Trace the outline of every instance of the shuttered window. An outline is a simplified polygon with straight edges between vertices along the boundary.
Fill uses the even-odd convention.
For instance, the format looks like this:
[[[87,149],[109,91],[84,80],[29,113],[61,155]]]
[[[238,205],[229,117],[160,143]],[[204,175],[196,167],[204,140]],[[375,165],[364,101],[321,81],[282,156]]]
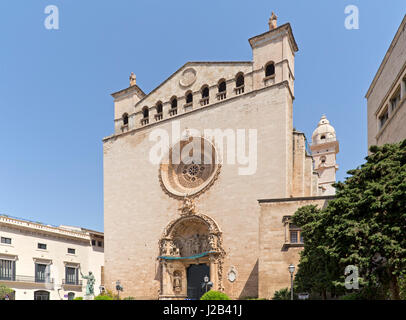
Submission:
[[[40,264],[36,263],[35,266],[35,282],[49,282],[49,268],[46,267],[48,266],[44,264]]]
[[[66,267],[65,271],[66,275],[65,274],[66,284],[78,285],[78,269],[76,268],[70,267]]]
[[[4,280],[15,281],[15,261],[9,260],[0,259],[0,280]]]

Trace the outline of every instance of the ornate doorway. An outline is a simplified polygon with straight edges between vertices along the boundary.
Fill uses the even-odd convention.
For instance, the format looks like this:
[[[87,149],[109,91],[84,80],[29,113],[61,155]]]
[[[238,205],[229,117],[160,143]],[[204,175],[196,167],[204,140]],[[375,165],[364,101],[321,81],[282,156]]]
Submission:
[[[205,264],[200,264],[198,265],[190,265],[187,269],[187,295],[188,299],[195,300],[199,300],[206,291],[206,289],[203,285],[205,276],[210,277],[210,267]]]
[[[160,290],[159,299],[185,299],[189,297],[195,299],[199,299],[203,291],[199,289],[203,281],[204,276],[209,276],[210,280],[213,284],[213,290],[223,291],[222,281],[223,273],[223,260],[225,253],[222,247],[222,239],[221,232],[214,220],[203,214],[193,213],[195,214],[184,215],[173,221],[166,227],[162,236],[159,242],[160,254],[158,258],[160,266],[159,270]]]

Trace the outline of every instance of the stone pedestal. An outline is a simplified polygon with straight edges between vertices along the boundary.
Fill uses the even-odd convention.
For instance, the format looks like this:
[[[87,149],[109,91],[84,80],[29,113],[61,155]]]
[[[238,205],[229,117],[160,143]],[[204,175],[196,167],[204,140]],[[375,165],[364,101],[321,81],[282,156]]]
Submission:
[[[83,300],[94,300],[94,295],[90,294],[91,295],[85,295]]]

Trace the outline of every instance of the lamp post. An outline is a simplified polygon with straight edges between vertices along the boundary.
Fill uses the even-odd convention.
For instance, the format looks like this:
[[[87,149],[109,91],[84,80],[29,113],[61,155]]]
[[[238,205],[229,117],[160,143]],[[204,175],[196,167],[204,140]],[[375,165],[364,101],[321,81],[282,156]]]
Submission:
[[[101,285],[100,284],[99,289],[101,295],[104,293],[105,289],[103,285]]]
[[[120,300],[119,296],[119,292],[122,291],[123,291],[123,287],[121,285],[120,280],[117,280],[116,283],[116,289],[118,294],[117,299]]]
[[[295,270],[295,266],[292,264],[290,264],[288,268],[289,271],[291,276],[291,300],[293,300],[293,274]]]
[[[202,284],[202,289],[205,288],[205,292],[207,293],[209,287],[211,288],[213,286],[213,282],[209,281],[210,280],[207,274],[203,279],[204,282]]]
[[[204,277],[205,289],[206,289],[205,291],[207,294],[207,288],[209,280],[209,278],[207,275]]]

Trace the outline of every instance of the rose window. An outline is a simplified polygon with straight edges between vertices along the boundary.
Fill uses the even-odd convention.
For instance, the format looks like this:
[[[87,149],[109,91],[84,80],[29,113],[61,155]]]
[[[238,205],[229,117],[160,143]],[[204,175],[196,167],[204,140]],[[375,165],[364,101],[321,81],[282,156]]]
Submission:
[[[169,153],[169,163],[162,163],[160,170],[160,177],[165,190],[171,194],[179,197],[190,196],[197,194],[210,186],[219,169],[217,154],[213,145],[205,139],[195,137],[185,141],[181,141],[176,148],[172,148]],[[179,160],[174,151],[178,150],[179,154],[184,154],[183,148],[187,148],[189,152],[187,153],[188,159],[181,159]],[[189,160],[192,156],[192,161]]]

